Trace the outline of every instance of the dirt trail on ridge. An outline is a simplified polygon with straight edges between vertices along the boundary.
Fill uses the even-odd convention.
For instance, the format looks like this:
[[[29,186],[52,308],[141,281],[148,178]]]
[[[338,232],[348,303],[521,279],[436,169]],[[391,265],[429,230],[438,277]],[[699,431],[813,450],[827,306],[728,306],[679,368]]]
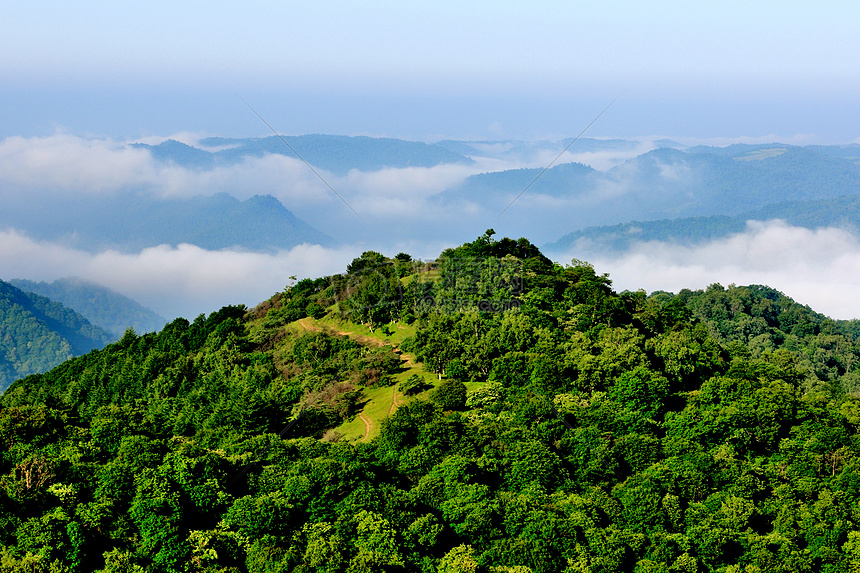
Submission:
[[[372,423],[370,419],[365,416],[363,412],[360,412],[358,415],[359,417],[365,425],[365,435],[361,441],[366,443],[370,438],[370,432],[372,427]]]

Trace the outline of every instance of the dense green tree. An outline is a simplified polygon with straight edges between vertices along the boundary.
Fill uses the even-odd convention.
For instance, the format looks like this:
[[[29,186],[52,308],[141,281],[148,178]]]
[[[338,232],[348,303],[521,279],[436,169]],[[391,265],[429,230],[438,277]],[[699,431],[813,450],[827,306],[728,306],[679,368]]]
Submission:
[[[860,402],[853,394],[857,355],[854,325],[830,321],[765,287],[718,287],[677,293],[613,293],[609,279],[581,260],[563,267],[547,260],[526,240],[495,239],[491,230],[476,241],[444,252],[439,263],[418,264],[402,254],[390,260],[370,251],[349,265],[352,275],[299,281],[255,308],[229,307],[190,322],[179,318],[157,333],[127,332],[118,342],[14,383],[0,398],[0,571],[304,571],[478,571],[515,573],[568,571],[851,571],[859,568]],[[382,347],[325,330],[343,317],[306,320],[313,305],[326,310],[374,284],[369,271],[402,286],[422,284],[422,294],[458,298],[460,305],[415,304],[402,350],[414,353],[438,388],[425,395],[422,375],[405,376],[391,342],[402,334],[376,338]],[[350,440],[333,428],[349,428],[372,394],[396,398],[373,440]],[[404,316],[403,303],[388,301],[390,321]],[[517,301],[510,307],[478,305],[484,301]]]
[[[442,381],[434,391],[431,399],[444,410],[460,410],[464,408],[467,396],[467,391],[464,383],[454,378],[449,378]]]

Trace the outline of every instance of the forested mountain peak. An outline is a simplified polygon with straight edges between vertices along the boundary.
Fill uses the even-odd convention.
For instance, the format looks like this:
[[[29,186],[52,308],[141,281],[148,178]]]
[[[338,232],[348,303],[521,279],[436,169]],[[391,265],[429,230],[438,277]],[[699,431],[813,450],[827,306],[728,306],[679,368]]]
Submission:
[[[554,264],[526,239],[494,239],[493,230],[428,262],[368,250],[351,262],[346,273],[291,283],[255,308],[228,307],[194,320],[176,319],[159,332],[139,336],[129,330],[117,343],[16,383],[0,399],[0,440],[4,442],[1,543],[8,567],[170,571],[479,571],[484,572],[848,570],[860,564],[857,471],[860,466],[860,406],[853,383],[858,351],[853,325],[830,320],[765,286],[711,286],[704,290],[673,293],[614,292],[609,278],[584,261]]]

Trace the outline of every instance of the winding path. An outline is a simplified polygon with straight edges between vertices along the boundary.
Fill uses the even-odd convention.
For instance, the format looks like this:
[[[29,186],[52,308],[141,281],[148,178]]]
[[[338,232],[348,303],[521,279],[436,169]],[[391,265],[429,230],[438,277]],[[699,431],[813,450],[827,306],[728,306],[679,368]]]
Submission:
[[[337,335],[347,336],[362,345],[379,347],[388,346],[399,356],[402,368],[409,370],[418,369],[418,364],[413,353],[403,352],[398,345],[378,338],[347,331],[329,324],[321,324],[312,318],[306,317],[297,321],[299,326],[306,332],[324,332]],[[365,433],[360,442],[366,442],[370,440],[371,432],[374,426],[374,421],[362,411],[357,414],[365,426]],[[389,417],[400,406],[406,397],[397,391],[396,382],[392,389],[392,399],[388,412]]]
[[[358,415],[359,417],[365,425],[365,430],[366,428],[365,435],[361,441],[366,443],[370,437],[370,432],[372,427],[372,423],[370,419],[365,416],[363,412],[360,412]]]
[[[399,405],[397,402],[398,397],[397,390],[397,384],[393,385],[393,390],[392,403],[389,409],[388,413],[389,417]]]

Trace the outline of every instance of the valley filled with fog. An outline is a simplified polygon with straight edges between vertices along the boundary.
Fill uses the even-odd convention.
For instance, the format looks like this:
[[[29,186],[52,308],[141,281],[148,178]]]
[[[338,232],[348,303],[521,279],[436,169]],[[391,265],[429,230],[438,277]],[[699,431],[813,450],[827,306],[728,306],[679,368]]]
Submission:
[[[611,276],[616,289],[676,290],[705,287],[712,283],[767,284],[834,318],[860,317],[860,306],[850,294],[860,283],[856,214],[844,205],[860,192],[857,145],[799,146],[770,141],[715,146],[691,145],[668,139],[571,139],[524,141],[439,141],[427,143],[387,138],[313,136],[225,139],[181,134],[130,141],[59,134],[43,137],[8,137],[0,141],[0,277],[47,281],[74,275],[115,289],[166,316],[193,316],[236,302],[252,306],[285,286],[289,277],[315,277],[342,272],[348,262],[366,250],[432,259],[444,248],[473,239],[492,227],[498,236],[527,237],[560,264],[583,258]],[[643,232],[635,222],[670,222],[681,231]],[[613,225],[625,225],[621,244]],[[816,217],[799,217],[814,205]],[[615,244],[604,239],[611,230]]]

